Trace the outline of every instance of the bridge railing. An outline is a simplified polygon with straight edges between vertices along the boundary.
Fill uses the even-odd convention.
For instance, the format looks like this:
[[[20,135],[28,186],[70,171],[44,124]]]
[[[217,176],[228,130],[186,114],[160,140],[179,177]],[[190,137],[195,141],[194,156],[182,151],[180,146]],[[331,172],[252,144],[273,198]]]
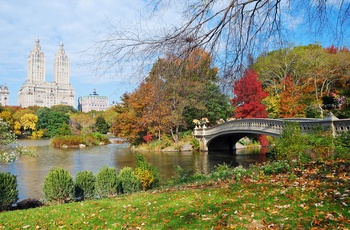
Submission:
[[[350,132],[350,119],[340,119],[342,120],[338,120],[334,121],[334,128],[336,132],[337,133],[346,132]]]
[[[295,118],[297,119],[273,119],[261,118],[243,119],[239,119],[231,121],[218,125],[213,126],[208,128],[204,127],[195,128],[194,132],[194,136],[210,136],[215,135],[219,133],[229,132],[234,130],[241,131],[252,131],[279,136],[286,124],[286,122],[298,122],[303,132],[311,132],[316,127],[321,127],[325,130],[331,130],[333,133],[333,135],[343,132],[350,132],[350,119],[339,119],[333,116],[328,116],[327,118],[321,119]]]
[[[195,128],[194,133],[195,136],[201,136],[214,135],[219,132],[222,132],[235,130],[248,131],[248,130],[255,131],[259,131],[263,132],[274,133],[277,135],[282,131],[285,126],[285,122],[284,121],[280,119],[253,118],[251,119],[239,119],[226,122],[222,124],[216,125],[212,127],[207,128],[205,127]]]

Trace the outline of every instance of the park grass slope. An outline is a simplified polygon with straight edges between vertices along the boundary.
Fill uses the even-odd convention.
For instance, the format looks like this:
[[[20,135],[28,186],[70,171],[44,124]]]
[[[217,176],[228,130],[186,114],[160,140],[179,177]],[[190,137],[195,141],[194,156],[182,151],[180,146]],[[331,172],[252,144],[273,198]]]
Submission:
[[[161,188],[161,189],[104,199],[70,203],[62,205],[45,206],[33,209],[10,211],[0,213],[0,229],[350,229],[349,197],[350,181],[350,166],[349,162],[340,161],[327,163],[312,163],[302,168],[294,168],[292,173],[265,175],[263,173],[240,177],[234,176],[223,179],[216,179],[201,181]]]

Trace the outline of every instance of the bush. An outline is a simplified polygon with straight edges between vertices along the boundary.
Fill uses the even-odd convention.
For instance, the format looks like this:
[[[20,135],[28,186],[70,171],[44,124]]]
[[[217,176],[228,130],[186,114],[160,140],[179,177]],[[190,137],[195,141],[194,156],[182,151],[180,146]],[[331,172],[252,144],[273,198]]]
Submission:
[[[137,161],[136,163],[135,174],[141,183],[143,190],[148,190],[146,189],[154,188],[158,186],[160,181],[159,172],[159,170],[148,162],[147,161],[141,154],[136,154]]]
[[[264,172],[265,175],[268,175],[277,174],[291,172],[292,170],[292,168],[287,161],[274,161],[270,162],[265,162],[261,165],[260,170]]]
[[[81,136],[75,135],[70,135],[68,136],[57,136],[52,139],[51,144],[53,147],[58,148],[62,147],[63,145],[72,146],[77,146],[82,143],[83,143],[83,138]]]
[[[282,132],[279,138],[276,140],[274,148],[272,150],[273,157],[277,160],[287,160],[290,164],[295,163],[304,163],[310,160],[310,156],[308,152],[308,141],[307,134],[302,133],[302,131],[298,123],[294,122],[287,122],[285,127]]]
[[[236,181],[241,181],[241,178],[247,176],[248,174],[248,170],[243,167],[244,166],[240,165],[234,168],[233,169],[233,174]]]
[[[335,152],[334,157],[337,158],[341,158],[346,160],[350,160],[350,133],[348,132],[344,132],[335,138]]]
[[[310,136],[309,134],[309,144],[310,150],[312,155],[311,156],[313,160],[328,160],[333,158],[334,156],[334,148],[335,150],[334,140],[333,136],[331,132],[325,132],[321,130],[323,129],[319,129],[314,131]]]
[[[171,179],[175,182],[173,183],[185,183],[190,181],[193,175],[193,171],[191,170],[187,170],[182,168],[181,166],[177,165],[175,167],[175,174],[173,178]]]
[[[83,200],[86,199],[90,199],[94,198],[95,194],[95,188],[96,178],[92,172],[93,171],[80,171],[82,172],[78,172],[75,179],[75,197]]]
[[[211,173],[211,177],[217,179],[225,179],[233,175],[233,171],[226,163],[215,166],[215,170]]]
[[[194,138],[191,139],[191,144],[194,150],[199,150],[200,148],[200,143],[198,139]]]
[[[131,193],[135,192],[139,190],[141,186],[140,182],[136,176],[135,175],[133,169],[129,167],[124,167],[126,168],[121,169],[118,174],[118,180],[121,193]]]
[[[17,202],[18,198],[18,193],[16,176],[9,173],[4,172],[0,172],[0,210],[3,210],[7,208],[16,202]]]
[[[105,166],[97,173],[96,180],[96,187],[95,185],[96,190],[96,194],[101,198],[110,197],[110,196],[114,196],[117,194],[118,184],[117,176],[115,168],[111,167],[111,168]]]
[[[70,173],[67,171],[61,168],[54,168],[49,171],[49,172],[46,178],[45,178],[43,190],[44,190],[45,197],[49,202],[53,202],[62,203],[69,202],[74,196],[74,186],[73,179]]]

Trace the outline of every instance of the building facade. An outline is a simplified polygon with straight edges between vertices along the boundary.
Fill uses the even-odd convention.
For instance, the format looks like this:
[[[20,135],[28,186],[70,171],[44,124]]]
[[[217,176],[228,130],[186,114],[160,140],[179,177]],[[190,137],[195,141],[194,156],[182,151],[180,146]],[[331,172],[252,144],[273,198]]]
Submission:
[[[79,97],[78,102],[78,110],[82,112],[88,112],[93,110],[98,111],[105,111],[108,107],[109,102],[108,101],[108,97],[106,96],[100,96],[97,94],[95,89],[94,88],[94,92],[88,96],[85,96]]]
[[[0,85],[0,105],[5,106],[9,105],[9,99],[10,93],[8,88],[5,83],[5,85]]]
[[[53,82],[46,82],[46,58],[43,52],[42,52],[39,39],[36,39],[35,44],[29,55],[27,65],[27,79],[18,92],[18,105],[22,107],[26,107],[34,105],[51,108],[51,106],[60,104],[65,105],[75,106],[75,91],[73,87],[70,83],[70,63],[68,57],[65,53],[63,43],[61,43],[59,49],[54,58],[54,78]]]

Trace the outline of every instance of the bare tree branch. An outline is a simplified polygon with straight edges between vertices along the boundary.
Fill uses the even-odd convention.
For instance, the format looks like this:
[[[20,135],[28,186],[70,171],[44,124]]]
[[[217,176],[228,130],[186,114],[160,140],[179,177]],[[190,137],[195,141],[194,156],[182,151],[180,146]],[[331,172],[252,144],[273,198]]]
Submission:
[[[284,18],[301,13],[310,27],[310,32],[321,34],[325,32],[334,39],[341,39],[349,21],[350,9],[350,2],[346,0],[335,1],[317,0],[234,0],[226,1],[202,0],[175,1],[163,0],[150,0],[150,4],[153,8],[154,13],[161,11],[163,6],[170,7],[174,4],[184,3],[185,8],[183,11],[185,19],[183,24],[157,31],[150,29],[143,25],[132,28],[120,25],[116,27],[110,23],[110,32],[103,37],[99,37],[97,41],[92,48],[94,50],[91,64],[95,65],[95,70],[102,75],[108,73],[115,73],[121,70],[123,65],[132,63],[144,70],[149,70],[152,63],[167,53],[172,53],[181,58],[185,57],[192,50],[198,48],[206,49],[212,55],[215,62],[220,68],[224,82],[230,83],[236,79],[239,72],[248,65],[247,59],[258,55],[262,52],[285,44],[284,33],[289,22]]]

